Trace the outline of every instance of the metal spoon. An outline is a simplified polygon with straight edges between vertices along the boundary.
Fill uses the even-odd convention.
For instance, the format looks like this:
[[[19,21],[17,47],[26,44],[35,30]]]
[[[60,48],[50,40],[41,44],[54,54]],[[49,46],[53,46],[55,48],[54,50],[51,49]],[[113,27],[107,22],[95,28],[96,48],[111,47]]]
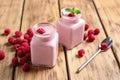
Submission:
[[[76,73],[79,73],[83,68],[87,66],[87,64],[91,62],[99,53],[105,51],[111,47],[112,45],[112,39],[108,37],[108,38],[105,39],[99,44],[97,52],[91,56],[88,60],[77,69]],[[108,48],[105,50],[101,50],[101,43],[107,43],[108,44]]]

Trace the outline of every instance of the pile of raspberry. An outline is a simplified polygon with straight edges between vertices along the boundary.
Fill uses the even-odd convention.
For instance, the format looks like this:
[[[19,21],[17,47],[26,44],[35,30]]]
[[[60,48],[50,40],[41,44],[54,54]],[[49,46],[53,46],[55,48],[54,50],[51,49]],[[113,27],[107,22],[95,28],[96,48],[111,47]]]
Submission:
[[[16,56],[14,58],[13,56],[12,63],[13,68],[14,67],[22,65],[22,70],[26,72],[30,70],[31,58],[30,43],[33,36],[33,33],[31,28],[30,27],[24,35],[24,38],[21,38],[22,34],[22,32],[20,31],[16,31],[14,35],[9,37],[8,39],[8,43],[12,45],[10,46],[13,46],[13,48],[16,52]],[[8,28],[4,30],[4,34],[7,35],[9,35],[11,33],[10,28],[9,30]],[[0,55],[1,57],[1,53],[0,51]]]
[[[84,33],[84,40],[89,41],[89,42],[93,42],[95,40],[95,35],[98,35],[100,33],[100,29],[99,28],[96,28],[96,29],[89,29],[89,24],[85,24],[85,33]],[[83,57],[85,53],[85,50],[83,49],[78,50],[78,55],[79,57]],[[89,29],[89,30],[88,30]]]

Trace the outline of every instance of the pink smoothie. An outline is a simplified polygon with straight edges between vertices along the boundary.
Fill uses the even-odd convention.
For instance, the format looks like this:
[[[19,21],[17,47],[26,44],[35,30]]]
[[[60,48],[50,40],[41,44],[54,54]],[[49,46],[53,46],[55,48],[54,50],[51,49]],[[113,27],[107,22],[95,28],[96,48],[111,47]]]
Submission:
[[[77,14],[73,17],[66,16],[70,13],[68,12],[67,11],[66,13],[65,8],[61,10],[61,13],[62,17],[58,20],[57,25],[57,30],[59,34],[59,42],[65,46],[66,48],[71,49],[79,44],[83,41],[84,32],[84,28],[85,22],[81,17],[81,14]]]
[[[58,34],[54,28],[53,29],[53,25],[46,23],[39,23],[41,24],[36,24],[33,28],[34,35],[30,44],[31,46],[31,56],[32,64],[36,66],[51,67],[52,67],[56,64],[58,52]],[[41,34],[36,31],[40,28],[44,29],[45,33]]]

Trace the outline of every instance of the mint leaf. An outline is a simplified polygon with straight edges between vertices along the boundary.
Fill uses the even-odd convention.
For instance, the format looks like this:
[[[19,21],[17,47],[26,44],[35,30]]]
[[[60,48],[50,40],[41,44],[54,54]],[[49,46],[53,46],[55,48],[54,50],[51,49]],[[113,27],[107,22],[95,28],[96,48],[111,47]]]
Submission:
[[[75,10],[75,8],[66,8],[65,10],[68,12],[70,12],[74,14],[80,14],[81,13],[80,10]]]
[[[64,9],[68,12],[71,12],[71,9],[69,8]]]
[[[80,14],[81,13],[80,10],[75,10],[76,15],[77,14]]]

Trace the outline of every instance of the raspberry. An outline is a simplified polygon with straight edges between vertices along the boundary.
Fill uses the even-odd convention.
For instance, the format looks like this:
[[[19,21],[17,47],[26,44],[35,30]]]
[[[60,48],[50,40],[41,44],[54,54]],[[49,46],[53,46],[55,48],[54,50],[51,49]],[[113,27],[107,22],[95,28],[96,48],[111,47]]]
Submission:
[[[94,34],[97,35],[100,33],[100,29],[98,28],[97,27],[94,31]]]
[[[40,35],[41,34],[45,33],[45,30],[42,28],[38,28],[40,29],[37,29],[37,31]]]
[[[23,39],[22,42],[22,43],[27,42],[29,41],[27,39]]]
[[[78,52],[78,56],[81,57],[83,57],[85,53],[84,49],[80,49]]]
[[[28,40],[29,39],[29,35],[27,34],[26,34],[23,36],[25,37],[23,38]]]
[[[24,46],[20,46],[18,49],[18,50],[22,50],[23,51],[25,47]]]
[[[24,46],[23,52],[26,53],[30,52],[30,46],[26,46],[25,48]]]
[[[84,33],[84,39],[85,41],[88,36],[87,33]]]
[[[85,24],[85,31],[88,30],[89,26],[89,24]]]
[[[76,16],[72,13],[69,13],[68,15],[69,17],[73,17]]]
[[[4,31],[5,36],[6,35],[9,35],[11,32],[9,28],[6,28]]]
[[[28,53],[24,56],[26,56],[27,60],[31,61],[31,55],[32,54]]]
[[[8,40],[8,41],[10,44],[14,44],[15,42],[14,38],[13,37],[9,37]]]
[[[30,27],[27,31],[27,35],[28,34],[32,32],[32,29]]]
[[[14,67],[18,66],[19,62],[18,64],[18,58],[14,57],[12,60],[12,64]]]
[[[95,40],[95,36],[93,34],[89,34],[91,35],[88,35],[88,39],[91,43],[92,42]]]
[[[0,60],[3,60],[5,57],[4,51],[0,50]]]
[[[33,37],[34,33],[33,35],[33,32],[29,33],[28,33],[30,37]]]
[[[19,49],[20,50],[21,50],[25,53],[30,52],[30,45],[26,42],[22,43],[22,44]]]
[[[16,38],[15,43],[17,44],[21,44],[23,40],[20,38]]]
[[[29,38],[28,41],[28,43],[30,43],[32,39],[33,38]]]
[[[30,45],[26,42],[22,43],[22,46],[27,47],[25,46],[29,46]]]
[[[27,61],[28,63],[28,59],[25,55],[24,57],[20,58],[20,62],[22,65],[26,63]]]
[[[101,43],[101,50],[105,50],[108,49],[108,44],[106,43]]]
[[[93,34],[94,34],[94,29],[93,31],[92,29],[88,31],[88,35]]]
[[[20,46],[19,44],[15,44],[14,47],[15,50],[18,50]]]
[[[30,27],[27,31],[27,34],[31,37],[33,37],[33,33],[31,28]]]
[[[20,31],[16,31],[15,34],[16,37],[21,37],[22,36],[22,32]]]
[[[25,56],[25,54],[21,51],[23,50],[18,50],[17,52],[17,56],[21,58]]]
[[[28,72],[30,69],[30,65],[27,63],[26,63],[22,66],[22,70],[25,72]]]

